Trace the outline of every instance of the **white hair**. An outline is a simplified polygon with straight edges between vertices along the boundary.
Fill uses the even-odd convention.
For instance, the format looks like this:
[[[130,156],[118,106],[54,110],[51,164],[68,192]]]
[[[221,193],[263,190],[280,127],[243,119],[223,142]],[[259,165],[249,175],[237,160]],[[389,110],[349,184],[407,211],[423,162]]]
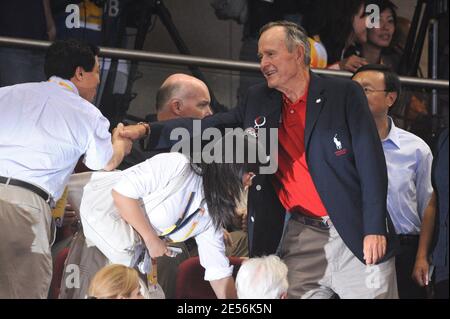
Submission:
[[[280,258],[274,255],[249,259],[242,264],[236,278],[236,284],[237,294],[239,299],[278,299],[285,293],[287,293],[288,287],[287,275],[288,271],[287,266],[282,262]]]

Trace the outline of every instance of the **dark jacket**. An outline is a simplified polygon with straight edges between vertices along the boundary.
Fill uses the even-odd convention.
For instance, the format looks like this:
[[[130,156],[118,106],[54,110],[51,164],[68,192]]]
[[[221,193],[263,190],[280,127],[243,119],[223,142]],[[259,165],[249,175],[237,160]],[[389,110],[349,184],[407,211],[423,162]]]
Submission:
[[[440,134],[436,147],[435,155],[433,165],[432,176],[433,186],[437,196],[437,208],[436,221],[434,235],[434,249],[432,255],[432,263],[439,267],[446,267],[447,271],[447,274],[440,273],[439,275],[447,278],[435,278],[439,281],[444,279],[448,279],[449,255],[449,231],[448,227],[449,217],[449,130],[448,128]]]

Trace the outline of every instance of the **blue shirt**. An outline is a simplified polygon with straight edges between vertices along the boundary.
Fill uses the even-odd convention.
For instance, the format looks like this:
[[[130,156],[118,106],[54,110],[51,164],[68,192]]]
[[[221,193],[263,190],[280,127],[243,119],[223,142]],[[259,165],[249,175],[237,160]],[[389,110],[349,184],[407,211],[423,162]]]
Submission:
[[[388,186],[387,207],[395,228],[397,234],[405,234],[416,235],[420,234],[421,223],[424,215],[425,210],[429,203],[433,190],[431,182],[431,172],[433,156],[429,147],[422,139],[411,133],[396,127],[390,117],[391,128],[388,136],[382,142],[384,152],[386,160],[388,175]]]

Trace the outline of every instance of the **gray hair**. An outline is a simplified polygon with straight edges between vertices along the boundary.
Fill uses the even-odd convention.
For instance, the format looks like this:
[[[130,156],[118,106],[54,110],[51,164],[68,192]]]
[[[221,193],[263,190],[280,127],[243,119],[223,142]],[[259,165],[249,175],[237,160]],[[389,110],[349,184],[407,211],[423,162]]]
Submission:
[[[286,45],[289,52],[293,51],[295,46],[299,45],[303,47],[305,56],[304,61],[306,67],[309,67],[311,60],[311,48],[306,31],[302,27],[295,23],[287,21],[276,21],[268,23],[261,28],[259,33],[259,37],[266,31],[274,27],[280,26],[284,28],[286,33]]]
[[[266,257],[252,258],[244,261],[240,268],[236,278],[236,284],[237,294],[239,299],[278,299],[285,293],[287,293],[288,287],[287,275],[288,269],[286,265],[276,255],[264,256]]]

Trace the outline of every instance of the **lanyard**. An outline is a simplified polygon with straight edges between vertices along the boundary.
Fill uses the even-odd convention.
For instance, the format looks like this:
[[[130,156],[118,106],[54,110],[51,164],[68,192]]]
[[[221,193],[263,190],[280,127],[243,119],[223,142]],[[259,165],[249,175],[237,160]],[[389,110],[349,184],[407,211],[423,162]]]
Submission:
[[[186,218],[185,218],[188,212],[190,207],[192,204],[193,199],[196,193],[195,192],[191,192],[187,205],[182,215],[177,221],[175,224],[170,227],[169,227],[159,236],[161,239],[170,235],[176,232],[182,228],[190,222],[198,213],[202,212],[203,215],[202,209],[201,209],[204,204],[205,200],[204,199],[202,200],[199,208],[193,213]],[[198,223],[194,222],[184,239],[182,241],[188,237],[192,232],[194,230]]]
[[[54,79],[50,79],[47,81],[54,83],[55,83],[66,90],[70,91],[75,93],[75,91],[73,87],[65,82],[61,80],[59,81]]]

